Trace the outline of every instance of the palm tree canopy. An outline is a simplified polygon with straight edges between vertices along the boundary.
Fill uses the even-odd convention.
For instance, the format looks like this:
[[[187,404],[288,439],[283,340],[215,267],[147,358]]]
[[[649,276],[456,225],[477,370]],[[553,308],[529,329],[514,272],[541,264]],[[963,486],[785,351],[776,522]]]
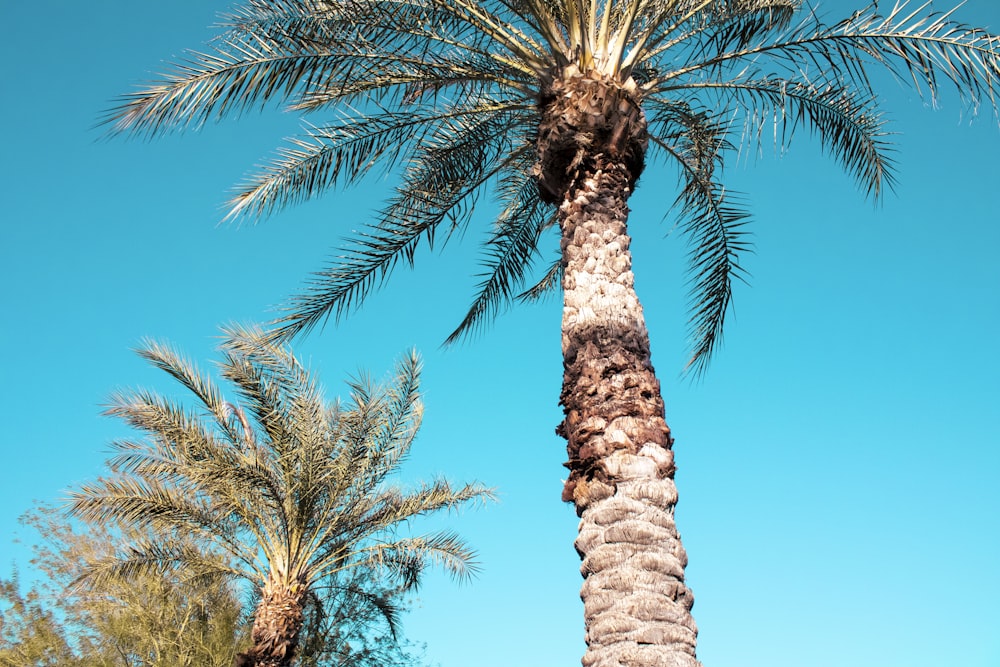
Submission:
[[[701,370],[720,340],[734,280],[742,278],[741,255],[749,249],[744,229],[749,217],[740,195],[727,190],[718,176],[728,152],[770,137],[782,148],[800,126],[808,127],[870,197],[878,198],[894,183],[885,127],[869,75],[873,67],[886,70],[933,100],[949,82],[974,110],[984,103],[995,108],[1000,75],[1000,39],[903,0],[883,14],[876,3],[832,24],[797,0],[248,0],[224,20],[224,32],[205,53],[193,53],[160,81],[122,98],[107,120],[117,132],[148,134],[194,127],[277,100],[302,113],[326,112],[333,120],[309,126],[257,174],[239,187],[231,200],[230,216],[259,218],[338,186],[350,185],[377,169],[399,169],[397,190],[368,229],[357,235],[290,305],[275,333],[283,339],[350,311],[403,260],[412,264],[417,247],[466,228],[476,199],[488,192],[500,201],[500,214],[483,237],[483,278],[471,307],[450,339],[476,328],[515,300],[536,298],[559,284],[560,259],[541,261],[547,230],[554,227],[559,165],[541,163],[536,143],[553,82],[571,72],[588,73],[621,86],[642,109],[649,138],[635,164],[652,159],[673,163],[679,176],[678,196],[671,206],[689,240],[692,367]]]
[[[451,531],[404,537],[399,525],[416,517],[490,499],[493,492],[479,484],[456,486],[443,478],[405,490],[391,479],[410,449],[422,419],[419,392],[420,361],[413,353],[398,363],[394,380],[385,386],[366,380],[352,381],[347,403],[326,402],[313,375],[284,347],[265,342],[259,329],[232,329],[223,345],[219,372],[234,391],[228,399],[217,384],[168,346],[149,341],[138,354],[173,377],[198,399],[195,409],[142,389],[115,394],[107,413],[122,419],[148,437],[114,441],[109,476],[87,484],[69,496],[70,512],[92,522],[115,522],[140,529],[151,537],[133,542],[121,553],[93,564],[89,578],[127,578],[144,571],[165,571],[181,566],[192,575],[246,579],[258,589],[275,579],[299,584],[312,591],[344,581],[347,570],[361,566],[385,575],[391,586],[413,587],[425,565],[434,564],[461,578],[476,571],[474,553]]]

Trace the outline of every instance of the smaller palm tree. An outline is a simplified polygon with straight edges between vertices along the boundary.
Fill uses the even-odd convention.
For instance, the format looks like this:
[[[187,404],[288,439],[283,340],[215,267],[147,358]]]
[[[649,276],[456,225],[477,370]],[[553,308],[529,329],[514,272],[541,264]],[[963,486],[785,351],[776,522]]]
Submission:
[[[419,359],[411,353],[397,365],[395,381],[383,386],[363,379],[351,382],[347,404],[326,402],[313,376],[286,347],[268,343],[258,329],[235,328],[227,331],[218,372],[234,387],[235,400],[226,399],[215,383],[171,348],[151,341],[137,352],[170,375],[198,398],[197,411],[143,389],[117,393],[107,411],[147,435],[146,439],[114,441],[109,475],[70,494],[69,512],[84,519],[141,528],[153,537],[132,543],[114,557],[93,564],[87,576],[93,580],[131,578],[143,572],[181,570],[192,576],[246,580],[259,595],[252,627],[252,649],[238,656],[237,664],[276,667],[292,664],[308,604],[323,604],[321,592],[355,568],[367,568],[388,586],[413,587],[427,564],[437,564],[460,579],[475,572],[474,553],[453,532],[401,537],[399,526],[417,516],[492,498],[491,491],[477,483],[458,487],[441,478],[406,491],[389,480],[409,451],[420,424]]]

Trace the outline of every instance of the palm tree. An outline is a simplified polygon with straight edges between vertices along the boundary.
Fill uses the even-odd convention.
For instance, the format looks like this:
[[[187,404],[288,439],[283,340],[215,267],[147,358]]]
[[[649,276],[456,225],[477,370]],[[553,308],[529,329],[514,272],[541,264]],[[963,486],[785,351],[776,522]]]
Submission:
[[[672,444],[631,269],[626,204],[647,161],[658,158],[675,166],[680,181],[673,209],[690,242],[692,374],[701,373],[719,343],[746,242],[747,209],[720,181],[720,164],[735,149],[773,135],[781,148],[801,125],[808,127],[869,195],[877,200],[893,182],[892,164],[870,72],[885,69],[935,100],[942,82],[950,82],[971,106],[993,105],[1000,75],[999,39],[901,0],[883,15],[876,2],[833,24],[797,0],[247,0],[224,21],[225,31],[206,53],[195,53],[159,81],[123,98],[107,119],[115,131],[143,135],[194,127],[277,100],[302,113],[331,111],[334,121],[309,127],[234,193],[229,215],[259,218],[338,186],[353,184],[377,168],[397,168],[400,183],[370,229],[356,236],[292,303],[272,333],[283,339],[350,312],[402,261],[413,263],[416,247],[466,229],[477,197],[489,191],[501,202],[501,212],[484,236],[484,281],[450,341],[482,325],[508,305],[562,287],[564,373],[560,433],[567,441],[569,476],[562,493],[581,516],[579,538],[588,647],[584,665],[695,665],[696,627],[690,612],[694,599],[683,581],[686,558],[673,519],[676,500]],[[538,267],[539,256],[553,230],[559,230],[559,253]]]
[[[367,381],[353,381],[348,403],[326,403],[314,378],[286,348],[263,340],[260,330],[232,329],[222,346],[221,376],[233,386],[234,398],[228,401],[214,382],[170,348],[150,341],[138,353],[174,378],[198,399],[197,411],[143,389],[116,394],[107,412],[148,435],[146,439],[115,441],[110,476],[82,486],[69,497],[70,512],[91,522],[113,522],[150,532],[151,538],[135,541],[115,557],[96,561],[87,575],[93,580],[130,579],[142,573],[183,568],[189,575],[250,581],[259,596],[252,628],[252,649],[238,657],[237,664],[282,667],[292,664],[308,604],[311,613],[323,616],[321,592],[355,581],[355,594],[378,606],[392,624],[395,612],[390,598],[381,599],[370,585],[358,589],[358,579],[347,576],[353,568],[364,568],[393,586],[413,587],[427,564],[436,564],[460,578],[475,572],[474,555],[454,533],[443,532],[411,537],[399,536],[400,525],[418,516],[490,498],[492,492],[477,483],[456,487],[442,478],[408,491],[389,481],[411,446],[420,424],[419,361],[413,353],[398,364],[394,381],[386,387]]]

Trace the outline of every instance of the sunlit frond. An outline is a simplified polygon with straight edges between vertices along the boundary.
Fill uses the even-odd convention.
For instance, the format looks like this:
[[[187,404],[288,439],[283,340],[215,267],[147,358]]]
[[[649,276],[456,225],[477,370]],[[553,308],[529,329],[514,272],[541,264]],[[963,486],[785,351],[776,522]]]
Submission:
[[[118,523],[147,527],[177,526],[194,533],[207,529],[225,517],[205,501],[193,494],[193,485],[170,484],[165,486],[154,481],[122,476],[118,476],[87,483],[69,494],[70,510],[74,515],[99,524]]]
[[[446,479],[439,479],[415,489],[408,490],[404,493],[397,489],[389,489],[373,497],[374,510],[367,518],[375,525],[390,525],[413,519],[419,516],[460,507],[474,501],[483,502],[494,498],[490,490],[480,485],[468,485],[455,489]]]
[[[246,577],[245,572],[230,566],[223,560],[188,541],[171,540],[167,542],[138,541],[127,546],[122,553],[88,563],[87,568],[72,585],[88,584],[100,588],[112,583],[129,583],[146,574],[160,575],[182,571],[185,577],[191,578],[223,580]]]
[[[928,3],[914,9],[910,3],[901,0],[887,15],[880,15],[877,2],[834,25],[825,25],[813,11],[793,28],[771,40],[759,40],[745,46],[713,54],[665,72],[647,87],[654,91],[668,81],[701,73],[717,77],[751,63],[765,62],[797,79],[811,74],[814,82],[829,82],[833,76],[844,87],[855,87],[869,97],[876,95],[868,73],[873,64],[911,83],[914,89],[936,99],[940,89],[940,78],[950,82],[961,96],[974,106],[987,102],[996,110],[996,97],[1000,83],[1000,39],[982,30],[962,25],[951,20],[951,13],[926,12]]]
[[[733,278],[741,279],[744,274],[739,258],[750,249],[743,228],[749,217],[748,211],[738,203],[737,196],[710,180],[705,179],[692,172],[687,172],[688,182],[678,200],[679,213],[691,246],[688,256],[692,274],[690,297],[690,335],[693,352],[685,370],[700,374],[721,342],[725,318],[731,302]]]

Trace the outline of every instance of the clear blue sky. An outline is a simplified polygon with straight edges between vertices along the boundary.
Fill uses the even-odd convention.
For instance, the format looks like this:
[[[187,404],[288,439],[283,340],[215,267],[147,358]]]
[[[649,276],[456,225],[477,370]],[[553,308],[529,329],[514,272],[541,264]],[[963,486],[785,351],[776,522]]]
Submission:
[[[884,99],[898,149],[900,186],[879,208],[871,205],[805,135],[781,160],[769,154],[728,169],[729,185],[752,198],[756,253],[746,259],[753,287],[740,287],[724,347],[700,385],[678,379],[685,358],[683,244],[661,212],[674,195],[674,180],[651,167],[632,202],[635,266],[677,449],[680,527],[689,554],[702,661],[709,667],[1000,667],[1000,350],[1000,270],[997,263],[1000,130],[988,115],[971,124],[951,96],[936,111],[890,81]],[[287,212],[255,227],[218,226],[225,191],[299,126],[291,115],[256,116],[150,142],[102,139],[93,126],[109,102],[186,49],[200,47],[225,0],[105,0],[5,2],[0,9],[0,189],[0,287],[1,291],[0,574],[28,557],[15,519],[36,500],[57,501],[67,487],[100,474],[109,440],[127,431],[98,412],[109,392],[126,384],[170,388],[129,351],[146,335],[169,340],[207,364],[221,322],[264,320],[349,231],[363,225],[387,188],[377,181]],[[382,375],[402,351],[415,346],[425,357],[426,420],[406,474],[416,478],[438,473],[497,485],[502,502],[450,521],[479,549],[485,571],[469,586],[430,577],[406,626],[409,637],[428,644],[428,658],[444,667],[577,665],[583,648],[574,512],[559,502],[564,444],[554,435],[561,370],[558,299],[510,313],[479,338],[447,350],[440,347],[471,299],[483,216],[471,230],[396,279],[345,323],[314,334],[297,348],[321,374],[332,396],[358,368]],[[969,0],[956,17],[1000,32],[998,0]],[[853,0],[822,3],[838,19],[862,5]]]

